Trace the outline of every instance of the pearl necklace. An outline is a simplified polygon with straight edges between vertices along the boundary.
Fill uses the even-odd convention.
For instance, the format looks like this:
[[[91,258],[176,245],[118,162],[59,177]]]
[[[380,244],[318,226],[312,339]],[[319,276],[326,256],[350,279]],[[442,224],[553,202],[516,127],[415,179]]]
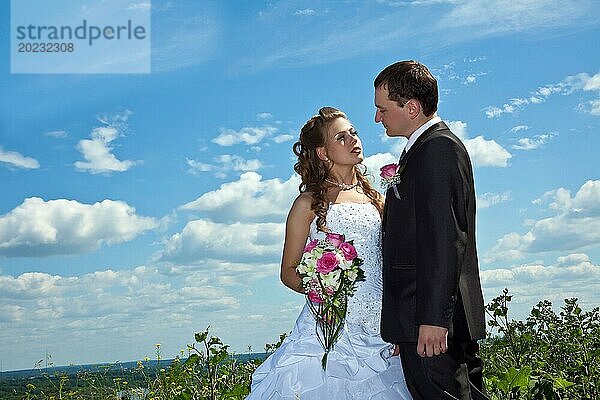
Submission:
[[[352,184],[340,183],[339,182],[330,180],[326,178],[325,181],[326,182],[335,186],[339,188],[344,191],[347,191],[353,189],[359,185],[359,183],[358,181]]]

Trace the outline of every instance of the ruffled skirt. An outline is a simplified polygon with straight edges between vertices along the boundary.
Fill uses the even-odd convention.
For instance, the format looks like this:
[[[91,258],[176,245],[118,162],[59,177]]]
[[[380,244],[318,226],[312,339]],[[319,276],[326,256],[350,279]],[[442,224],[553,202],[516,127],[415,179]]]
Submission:
[[[368,332],[359,325],[347,323],[341,336],[328,356],[327,367],[323,372],[321,361],[324,351],[316,335],[315,328],[315,320],[307,306],[305,305],[290,336],[285,339],[281,346],[258,367],[252,378],[251,394],[246,398],[252,400],[271,400],[280,399],[303,400],[342,399],[379,400],[408,400],[412,399],[407,388],[399,356],[391,358],[392,345],[383,341],[379,335]]]

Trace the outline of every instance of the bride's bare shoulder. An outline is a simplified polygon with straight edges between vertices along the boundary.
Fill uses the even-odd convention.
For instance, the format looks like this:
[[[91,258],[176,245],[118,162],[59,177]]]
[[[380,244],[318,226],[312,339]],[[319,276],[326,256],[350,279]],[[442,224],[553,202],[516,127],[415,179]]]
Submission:
[[[304,209],[311,209],[312,201],[313,201],[313,197],[311,192],[304,192],[297,196],[297,197],[294,202],[294,206],[298,206]]]
[[[295,215],[293,216],[302,217],[311,220],[314,218],[314,212],[312,209],[312,202],[313,200],[312,193],[308,192],[303,192],[295,199],[290,210],[290,216]]]

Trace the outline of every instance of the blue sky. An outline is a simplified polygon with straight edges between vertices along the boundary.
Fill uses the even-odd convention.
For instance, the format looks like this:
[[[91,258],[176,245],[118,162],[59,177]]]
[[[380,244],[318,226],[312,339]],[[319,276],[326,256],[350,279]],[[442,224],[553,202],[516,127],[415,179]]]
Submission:
[[[489,301],[507,286],[514,295],[515,316],[522,317],[543,297],[559,305],[565,297],[578,297],[586,308],[600,305],[600,173],[597,156],[600,109],[600,13],[596,1],[382,0],[375,1],[313,2],[309,1],[239,2],[152,1],[152,72],[148,74],[10,74],[10,10],[8,2],[1,3],[0,118],[0,357],[4,370],[30,368],[49,351],[55,365],[142,359],[153,354],[157,342],[164,357],[173,357],[207,325],[236,351],[259,350],[291,328],[304,299],[279,284],[278,273],[285,215],[297,191],[291,147],[303,123],[323,105],[343,108],[361,135],[371,171],[398,158],[404,139],[386,139],[382,127],[374,123],[372,80],[383,67],[401,59],[416,59],[428,65],[440,83],[439,114],[465,142],[474,162],[478,205],[478,244],[485,298]],[[148,2],[132,1],[138,7],[150,7]]]

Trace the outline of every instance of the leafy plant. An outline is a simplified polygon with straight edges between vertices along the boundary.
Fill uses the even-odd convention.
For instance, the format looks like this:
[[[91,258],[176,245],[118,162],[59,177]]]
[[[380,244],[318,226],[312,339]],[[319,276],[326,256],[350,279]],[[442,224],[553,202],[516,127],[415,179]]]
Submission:
[[[195,343],[188,346],[189,357],[184,361],[177,357],[166,370],[162,369],[159,373],[148,395],[148,399],[196,400],[203,399],[211,400],[232,399],[243,399],[249,392],[251,376],[253,372],[260,363],[257,359],[240,364],[228,351],[229,346],[224,344],[218,337],[209,336],[209,327],[206,330],[195,334]]]
[[[600,310],[583,311],[575,299],[566,299],[559,313],[554,312],[551,302],[543,300],[534,307],[525,321],[510,319],[509,308],[512,297],[506,288],[501,295],[493,299],[486,307],[490,332],[481,345],[481,354],[484,364],[484,378],[488,393],[493,400],[535,399],[558,400],[600,399]],[[0,399],[49,399],[103,400],[108,399],[133,400],[206,400],[243,399],[249,393],[252,373],[260,364],[261,360],[240,361],[218,337],[210,336],[208,328],[194,335],[195,342],[187,347],[187,358],[184,351],[168,365],[161,359],[160,345],[156,345],[157,368],[139,360],[136,368],[125,369],[117,364],[102,366],[95,370],[83,370],[75,374],[55,373],[44,373],[37,377],[1,381]],[[288,334],[283,333],[277,342],[264,345],[266,356],[280,347]]]
[[[540,301],[532,310],[526,321],[513,320],[509,319],[509,303],[513,299],[506,288],[501,295],[493,299],[485,308],[489,317],[488,324],[492,329],[481,347],[481,355],[484,362],[484,379],[489,393],[497,399],[600,399],[600,312],[598,307],[586,312],[579,307],[575,298],[567,299],[559,314],[555,313],[550,302],[546,300]]]

